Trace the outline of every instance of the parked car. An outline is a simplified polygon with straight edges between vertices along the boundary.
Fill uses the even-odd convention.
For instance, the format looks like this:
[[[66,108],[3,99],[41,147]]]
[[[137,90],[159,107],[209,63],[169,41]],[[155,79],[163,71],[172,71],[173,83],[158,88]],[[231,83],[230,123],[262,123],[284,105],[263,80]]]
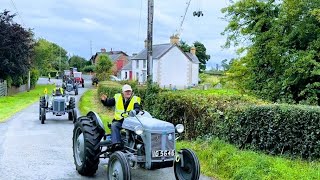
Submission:
[[[113,75],[110,75],[110,80],[113,81],[120,81],[122,80],[117,77]]]

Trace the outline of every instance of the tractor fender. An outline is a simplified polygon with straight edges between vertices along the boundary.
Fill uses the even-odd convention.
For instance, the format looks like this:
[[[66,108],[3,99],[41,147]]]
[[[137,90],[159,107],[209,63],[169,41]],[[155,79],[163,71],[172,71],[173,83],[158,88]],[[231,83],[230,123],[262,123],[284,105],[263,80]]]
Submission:
[[[105,131],[106,131],[104,127],[103,122],[97,113],[96,113],[92,111],[91,111],[87,113],[87,117],[89,117],[93,120],[96,121],[97,124]]]

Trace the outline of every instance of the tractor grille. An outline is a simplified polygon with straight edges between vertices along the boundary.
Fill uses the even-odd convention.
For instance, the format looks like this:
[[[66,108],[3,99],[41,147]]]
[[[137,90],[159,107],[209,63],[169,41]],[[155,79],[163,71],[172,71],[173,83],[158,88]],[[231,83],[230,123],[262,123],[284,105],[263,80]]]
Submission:
[[[65,107],[64,105],[65,105],[64,101],[54,101],[53,107],[53,111],[55,112],[59,112],[63,111],[64,113]]]
[[[175,140],[174,133],[166,133],[164,134],[151,134],[151,145],[152,151],[161,150],[174,150],[174,142]],[[170,158],[173,158],[169,156],[166,157],[154,157],[151,159],[156,160],[162,160]],[[169,136],[171,136],[171,140],[169,140]]]

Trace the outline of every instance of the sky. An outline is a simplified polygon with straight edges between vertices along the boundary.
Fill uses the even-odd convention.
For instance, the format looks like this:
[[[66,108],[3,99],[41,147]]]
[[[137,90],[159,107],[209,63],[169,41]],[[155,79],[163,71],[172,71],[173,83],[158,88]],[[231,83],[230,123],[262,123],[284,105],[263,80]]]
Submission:
[[[59,45],[68,51],[69,55],[78,55],[88,59],[102,48],[108,50],[120,50],[125,52],[129,55],[140,52],[144,47],[144,41],[147,36],[147,0],[0,0],[0,10],[8,10],[14,13],[18,13],[14,20],[25,27],[33,29],[36,38],[44,38]],[[203,43],[207,49],[207,52],[211,57],[207,64],[207,69],[215,68],[217,64],[221,64],[222,59],[230,59],[236,56],[234,48],[224,50],[221,46],[226,42],[226,37],[221,35],[228,23],[224,19],[220,9],[229,5],[229,0],[191,0],[187,14],[183,24],[180,39],[190,44],[196,41]],[[169,37],[179,29],[183,15],[186,9],[188,0],[154,0],[153,39],[154,44],[170,43]],[[198,17],[193,17],[193,12],[199,10],[203,11],[204,16]]]

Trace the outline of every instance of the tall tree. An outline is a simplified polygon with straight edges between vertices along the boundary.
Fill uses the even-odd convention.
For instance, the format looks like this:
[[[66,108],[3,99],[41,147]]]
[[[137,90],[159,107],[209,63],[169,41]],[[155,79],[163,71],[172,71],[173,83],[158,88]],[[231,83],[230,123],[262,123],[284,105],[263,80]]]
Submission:
[[[72,56],[69,60],[69,65],[72,67],[77,67],[80,72],[83,68],[84,68],[87,63],[87,61],[82,57],[75,55],[76,56]]]
[[[266,1],[250,0],[241,0],[236,3],[222,10],[227,15],[225,16],[229,23],[224,32],[227,37],[226,47],[233,45],[240,45],[241,52],[246,53],[243,57],[234,61],[230,69],[232,79],[237,79],[239,87],[267,99],[274,101],[281,101],[314,104],[319,104],[320,94],[318,90],[320,86],[320,56],[318,52],[320,51],[320,26],[319,17],[317,13],[320,6],[320,1],[316,0],[309,0],[308,2],[301,0],[288,0],[280,1],[270,0]]]
[[[210,59],[210,55],[207,55],[206,53],[206,49],[204,45],[201,42],[197,41],[193,43],[193,45],[196,49],[196,55],[200,62],[199,67],[199,71],[202,72],[206,69],[206,64],[209,59]],[[191,46],[189,45],[184,41],[180,41],[180,43],[179,47],[185,52],[190,52]]]
[[[40,38],[37,41],[34,48],[34,52],[33,59],[37,68],[39,69],[41,74],[47,74],[47,72],[52,71],[56,71],[66,69],[68,69],[68,64],[67,51],[65,50],[61,47],[54,43],[50,42],[45,39]]]
[[[199,67],[199,71],[202,72],[206,69],[206,64],[209,59],[210,59],[210,55],[207,55],[206,53],[206,49],[204,45],[198,41],[195,41],[197,42],[193,42],[195,43],[193,44],[196,49],[196,55],[198,58],[200,62]]]
[[[21,26],[13,21],[15,14],[10,14],[10,11],[5,10],[0,13],[0,79],[5,79],[9,77],[16,79],[22,79],[17,77],[26,76],[31,66],[30,56],[31,56],[33,44],[34,44],[32,31],[30,29],[26,29]]]
[[[107,80],[109,79],[109,75],[111,75],[111,70],[113,66],[113,64],[111,60],[108,55],[105,55],[103,54],[99,56],[98,60],[98,64],[96,66],[96,74],[97,78],[101,81]]]

